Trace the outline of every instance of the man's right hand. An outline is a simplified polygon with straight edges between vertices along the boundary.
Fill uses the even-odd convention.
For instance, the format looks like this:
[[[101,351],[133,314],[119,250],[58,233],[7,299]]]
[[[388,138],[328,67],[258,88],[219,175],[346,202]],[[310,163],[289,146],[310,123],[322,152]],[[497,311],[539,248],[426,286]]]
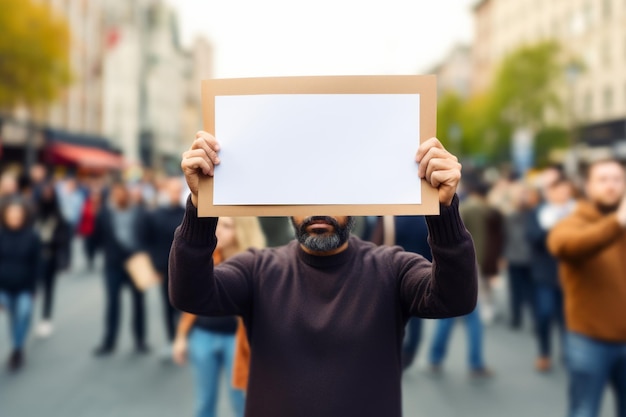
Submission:
[[[197,207],[198,203],[198,188],[201,175],[208,176],[213,176],[215,165],[221,163],[218,154],[220,148],[215,138],[210,134],[204,131],[200,131],[196,133],[196,138],[191,147],[188,151],[184,152],[182,156],[181,167],[190,190],[193,205]]]

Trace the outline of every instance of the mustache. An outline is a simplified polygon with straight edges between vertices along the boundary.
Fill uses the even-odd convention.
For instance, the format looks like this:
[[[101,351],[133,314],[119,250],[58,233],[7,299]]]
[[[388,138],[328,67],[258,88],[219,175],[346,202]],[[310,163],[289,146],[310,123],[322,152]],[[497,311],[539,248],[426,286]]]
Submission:
[[[317,222],[318,222],[322,221],[331,225],[335,228],[335,230],[339,229],[340,227],[339,223],[333,218],[329,216],[311,216],[305,218],[302,223],[301,228],[303,230],[307,227]]]

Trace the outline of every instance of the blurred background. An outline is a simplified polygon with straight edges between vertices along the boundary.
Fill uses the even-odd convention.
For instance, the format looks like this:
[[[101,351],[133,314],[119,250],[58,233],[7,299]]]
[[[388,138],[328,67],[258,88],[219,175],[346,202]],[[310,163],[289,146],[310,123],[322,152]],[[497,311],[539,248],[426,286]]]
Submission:
[[[48,178],[54,182],[66,219],[75,226],[71,262],[59,274],[54,338],[44,330],[29,340],[28,364],[18,375],[0,369],[0,416],[92,416],[193,415],[193,386],[187,369],[174,367],[169,361],[122,353],[105,363],[90,356],[102,326],[102,256],[82,249],[90,233],[78,231],[87,200],[96,193],[95,211],[112,180],[123,179],[139,203],[156,206],[167,177],[180,175],[180,156],[201,128],[200,79],[211,78],[305,75],[436,74],[439,80],[437,137],[464,162],[464,170],[497,191],[516,178],[535,182],[547,168],[556,166],[576,183],[582,163],[606,154],[626,160],[626,2],[622,0],[446,0],[431,2],[412,0],[322,0],[315,2],[233,0],[226,2],[191,0],[0,0],[0,169],[3,179],[0,194],[36,193],[38,181]],[[494,315],[487,314],[486,352],[496,372],[496,383],[474,384],[465,379],[463,334],[452,339],[449,376],[435,379],[425,376],[422,357],[404,376],[405,415],[525,415],[552,416],[564,414],[566,379],[561,366],[548,375],[533,371],[534,349],[532,325],[511,333],[506,325],[509,299],[505,278],[493,280]],[[162,324],[160,295],[146,292],[151,346],[168,345]],[[0,310],[0,359],[10,354],[9,326]],[[232,415],[225,399],[218,415]],[[75,188],[80,198],[70,198]],[[41,309],[36,295],[35,311]]]

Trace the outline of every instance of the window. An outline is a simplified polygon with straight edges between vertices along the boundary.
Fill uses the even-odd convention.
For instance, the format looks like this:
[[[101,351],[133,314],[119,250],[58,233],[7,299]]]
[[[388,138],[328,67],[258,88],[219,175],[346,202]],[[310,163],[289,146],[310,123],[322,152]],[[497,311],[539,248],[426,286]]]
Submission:
[[[585,94],[583,104],[583,110],[582,115],[581,115],[583,119],[588,119],[590,118],[593,111],[593,96],[591,92],[589,92]]]
[[[604,106],[604,111],[609,114],[612,110],[613,104],[613,91],[611,87],[607,86],[604,90],[603,96]]]
[[[587,27],[591,26],[593,22],[593,8],[591,2],[587,1],[584,6],[583,10],[584,22],[585,22]]]
[[[612,8],[612,0],[603,0],[603,8],[602,12],[603,14],[603,18],[608,20],[609,19],[611,18]]]
[[[602,44],[602,64],[606,67],[610,66],[611,62],[611,56],[610,49],[611,45],[609,39],[605,39],[603,43]]]

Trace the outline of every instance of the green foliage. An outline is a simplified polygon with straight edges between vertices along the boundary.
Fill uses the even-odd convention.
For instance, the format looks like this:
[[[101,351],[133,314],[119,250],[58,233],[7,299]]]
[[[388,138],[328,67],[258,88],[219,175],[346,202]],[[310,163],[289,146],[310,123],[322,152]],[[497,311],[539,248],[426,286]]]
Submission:
[[[523,46],[504,58],[496,74],[491,91],[491,104],[503,120],[512,125],[528,127],[534,130],[540,130],[545,124],[545,117],[548,113],[557,114],[561,113],[562,105],[559,93],[560,84],[565,73],[565,67],[559,60],[560,50],[558,44],[551,42],[545,42],[530,46]]]
[[[437,137],[446,148],[459,150],[460,143],[458,143],[461,139],[463,134],[462,127],[463,124],[462,115],[464,108],[464,104],[462,97],[453,92],[446,92],[443,96],[439,98],[437,116]]]
[[[535,138],[535,145],[534,149],[536,165],[539,167],[543,167],[549,165],[550,163],[549,157],[551,152],[556,149],[564,149],[570,144],[570,133],[565,129],[561,127],[547,127],[540,131]]]
[[[2,31],[0,38],[0,109],[9,109],[21,103],[30,106],[47,103],[57,98],[59,94],[71,81],[71,75],[69,59],[70,31],[67,22],[55,14],[45,2],[30,0],[0,0],[0,27]]]
[[[480,164],[494,164],[510,160],[511,138],[513,131],[519,127],[529,128],[537,133],[536,153],[539,161],[544,160],[553,148],[566,147],[567,141],[562,138],[563,129],[555,128],[546,129],[547,123],[546,116],[550,114],[550,126],[563,124],[562,100],[560,94],[562,90],[566,67],[563,62],[559,46],[553,42],[545,42],[534,45],[521,47],[505,57],[499,66],[490,89],[483,93],[465,99],[451,92],[444,93],[438,102],[438,136],[445,146],[460,156],[472,158]],[[458,131],[460,131],[460,139],[455,140],[449,133]]]

